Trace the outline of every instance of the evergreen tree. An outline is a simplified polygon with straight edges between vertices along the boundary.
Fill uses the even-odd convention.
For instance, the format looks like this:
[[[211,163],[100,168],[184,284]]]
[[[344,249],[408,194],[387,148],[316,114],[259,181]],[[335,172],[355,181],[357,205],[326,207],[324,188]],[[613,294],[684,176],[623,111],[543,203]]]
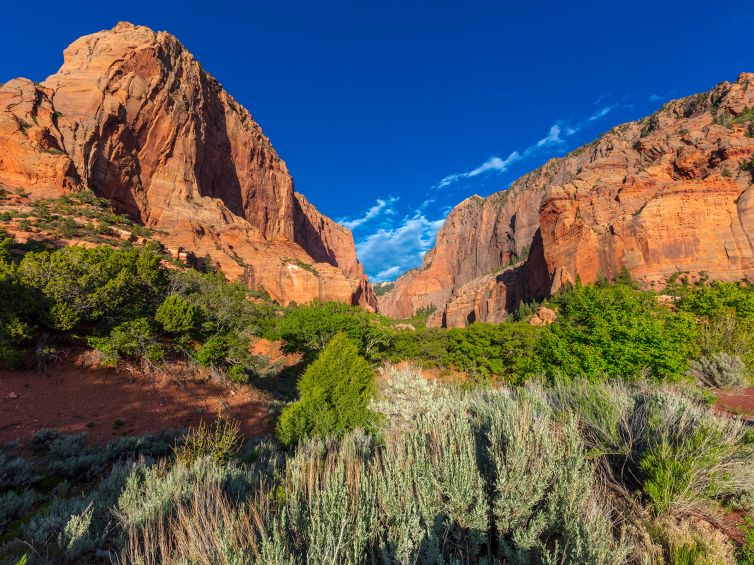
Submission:
[[[278,437],[284,445],[291,445],[306,437],[340,436],[355,428],[369,428],[374,417],[366,406],[375,391],[374,373],[367,361],[358,354],[358,348],[346,335],[339,333],[330,342],[320,355],[307,369],[298,384],[300,400],[286,407],[281,414],[278,424]]]

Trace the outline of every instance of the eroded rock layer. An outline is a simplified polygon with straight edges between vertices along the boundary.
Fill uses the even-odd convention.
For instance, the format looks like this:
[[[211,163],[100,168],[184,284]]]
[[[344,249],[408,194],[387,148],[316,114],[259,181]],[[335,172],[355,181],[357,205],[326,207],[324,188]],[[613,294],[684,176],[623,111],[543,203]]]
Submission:
[[[285,165],[248,111],[235,101],[172,35],[121,22],[115,28],[80,38],[65,50],[63,67],[39,85],[17,78],[0,87],[0,185],[25,188],[35,196],[53,196],[69,190],[88,189],[112,201],[118,210],[151,227],[161,230],[163,243],[203,256],[207,254],[232,278],[243,276],[254,289],[264,289],[280,302],[306,302],[316,298],[338,300],[373,307],[376,301],[356,257],[351,232],[324,216],[293,190],[293,181]]]
[[[456,206],[438,235],[436,247],[426,255],[422,268],[400,277],[392,291],[379,298],[380,311],[395,317],[408,317],[423,307],[437,308],[430,320],[431,325],[462,326],[474,320],[500,321],[522,301],[546,296],[579,277],[589,283],[601,276],[613,277],[624,268],[647,287],[661,286],[671,274],[681,272],[723,280],[754,278],[754,188],[754,111],[754,74],[743,73],[735,83],[722,83],[709,92],[670,102],[652,116],[616,127],[599,139],[522,177],[508,189],[485,198],[473,197]]]

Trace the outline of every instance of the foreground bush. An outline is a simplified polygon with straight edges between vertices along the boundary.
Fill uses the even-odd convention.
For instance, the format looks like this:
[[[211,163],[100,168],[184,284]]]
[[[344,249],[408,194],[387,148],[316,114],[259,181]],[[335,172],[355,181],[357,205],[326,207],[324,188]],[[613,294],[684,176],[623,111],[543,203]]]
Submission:
[[[742,388],[747,386],[748,382],[745,375],[747,371],[745,363],[736,355],[730,355],[724,352],[720,352],[711,356],[710,358],[704,357],[698,360],[692,362],[690,370],[691,374],[696,377],[700,384],[711,387],[722,388]]]
[[[739,423],[718,416],[674,390],[583,380],[553,388],[534,384],[516,389],[491,389],[468,392],[422,381],[415,372],[390,370],[370,408],[382,414],[379,439],[357,430],[334,438],[305,440],[288,452],[264,442],[245,452],[241,464],[218,434],[206,433],[189,457],[152,459],[170,448],[166,441],[126,439],[99,450],[84,448],[80,439],[45,431],[34,441],[52,476],[89,477],[86,482],[62,483],[51,492],[42,491],[41,477],[19,459],[0,458],[0,475],[7,485],[0,501],[13,522],[8,526],[20,540],[0,547],[0,559],[13,563],[26,552],[30,563],[93,562],[97,550],[122,563],[566,563],[575,564],[660,563],[732,563],[733,545],[699,518],[706,515],[710,521],[722,504],[749,513],[754,502],[754,437]],[[744,558],[751,547],[746,545],[739,553]],[[27,519],[13,518],[26,511]]]
[[[130,542],[124,558],[130,562],[275,563],[477,563],[488,559],[528,562],[615,564],[623,562],[631,548],[614,536],[608,503],[596,486],[573,423],[561,434],[554,420],[539,419],[546,407],[525,404],[528,417],[520,418],[518,400],[506,397],[490,397],[477,406],[480,412],[468,412],[460,400],[453,414],[444,420],[417,418],[411,427],[385,437],[382,447],[360,433],[348,435],[337,443],[313,441],[303,444],[268,481],[238,500],[237,470],[231,466],[227,472],[229,482],[210,477],[197,480],[190,489],[178,483],[191,477],[182,466],[150,479],[157,484],[140,488],[140,505],[151,505],[150,498],[179,500],[170,522],[160,520],[155,510],[147,520],[132,513]],[[268,459],[250,472],[269,467]]]
[[[300,399],[286,407],[281,414],[278,424],[278,436],[283,445],[291,445],[307,437],[337,437],[356,428],[368,429],[374,426],[373,418],[367,406],[375,391],[373,370],[359,354],[356,345],[343,334],[337,334],[320,355],[307,369],[298,384]]]

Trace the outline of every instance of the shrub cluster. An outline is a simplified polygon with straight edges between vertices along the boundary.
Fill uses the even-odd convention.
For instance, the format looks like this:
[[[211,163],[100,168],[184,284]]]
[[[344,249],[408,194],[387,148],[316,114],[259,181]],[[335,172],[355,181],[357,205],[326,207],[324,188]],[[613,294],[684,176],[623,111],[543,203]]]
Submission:
[[[485,562],[602,564],[632,562],[732,563],[733,545],[694,516],[713,515],[720,504],[750,512],[754,501],[754,437],[739,422],[721,417],[675,390],[582,379],[553,387],[534,384],[517,388],[463,390],[421,380],[415,372],[390,369],[369,409],[381,414],[376,437],[357,431],[334,438],[312,438],[287,452],[261,442],[241,462],[233,457],[236,443],[232,425],[221,424],[196,435],[190,457],[154,459],[169,453],[168,440],[123,440],[95,451],[80,444],[81,439],[44,431],[34,442],[47,464],[46,473],[64,480],[51,489],[46,480],[20,459],[0,458],[0,476],[5,481],[0,496],[11,536],[0,541],[0,557],[14,563],[25,552],[29,562],[90,562],[95,552],[128,563],[365,563],[480,563]],[[745,559],[751,543],[738,552]]]
[[[259,360],[248,352],[252,337],[267,330],[278,309],[271,301],[253,297],[243,285],[226,281],[220,273],[203,273],[193,269],[169,270],[164,266],[165,258],[156,245],[118,249],[105,246],[88,249],[79,247],[27,252],[17,261],[11,260],[9,237],[0,233],[0,300],[5,306],[0,313],[0,366],[17,367],[33,348],[44,362],[55,341],[65,342],[73,338],[84,338],[90,346],[100,351],[104,362],[113,365],[128,362],[151,365],[160,361],[167,355],[189,355],[200,364],[217,368],[235,381],[246,382],[259,365]]]
[[[357,346],[344,334],[337,334],[313,363],[308,367],[298,383],[300,400],[290,404],[282,411],[278,424],[278,436],[283,445],[290,445],[309,437],[338,437],[357,428],[368,429],[373,428],[374,424],[368,405],[373,396],[375,388],[373,371],[367,362],[359,356]]]

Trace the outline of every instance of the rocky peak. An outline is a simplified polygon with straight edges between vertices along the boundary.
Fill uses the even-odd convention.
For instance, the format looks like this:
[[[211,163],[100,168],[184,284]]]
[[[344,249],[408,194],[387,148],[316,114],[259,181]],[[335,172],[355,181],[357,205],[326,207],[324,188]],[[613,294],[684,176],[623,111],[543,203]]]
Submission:
[[[113,29],[81,37],[65,50],[61,69],[38,86],[21,78],[0,86],[0,184],[29,188],[35,196],[85,188],[111,200],[118,210],[151,227],[160,229],[166,244],[209,255],[230,277],[243,276],[253,286],[265,289],[282,302],[327,298],[369,305],[375,301],[356,256],[350,232],[323,216],[302,197],[296,197],[288,169],[249,112],[235,101],[173,35],[120,21]],[[315,266],[301,270],[300,264]]]
[[[624,267],[646,287],[661,287],[668,276],[676,272],[703,273],[715,279],[734,280],[754,277],[754,209],[752,161],[754,153],[754,74],[742,73],[734,83],[723,82],[708,92],[669,102],[649,117],[615,127],[600,138],[521,177],[507,190],[496,193],[471,206],[468,199],[457,206],[449,215],[421,269],[407,274],[397,280],[393,290],[379,298],[379,310],[396,317],[407,317],[427,305],[438,309],[430,320],[434,325],[460,326],[476,320],[501,321],[522,301],[547,296],[578,276],[585,282],[617,275]]]

